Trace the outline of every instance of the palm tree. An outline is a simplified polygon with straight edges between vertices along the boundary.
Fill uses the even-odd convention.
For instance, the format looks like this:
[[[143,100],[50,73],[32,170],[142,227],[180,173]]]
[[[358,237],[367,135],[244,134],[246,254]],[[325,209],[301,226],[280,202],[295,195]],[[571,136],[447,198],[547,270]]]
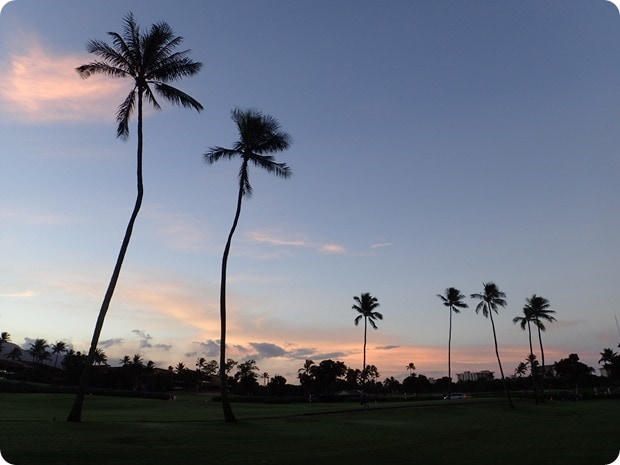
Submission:
[[[20,347],[16,346],[6,355],[7,359],[14,361],[21,360],[22,355],[22,351]]]
[[[107,33],[112,37],[112,46],[100,40],[90,40],[87,46],[88,51],[100,59],[78,67],[77,71],[83,79],[96,74],[101,74],[115,78],[128,78],[133,80],[133,85],[128,95],[117,110],[117,137],[126,140],[129,136],[129,121],[137,106],[137,197],[121,246],[113,272],[102,303],[96,323],[88,355],[80,380],[75,401],[66,421],[80,422],[85,392],[103,324],[117,283],[136,219],[140,209],[143,197],[142,153],[143,149],[143,99],[147,100],[157,109],[161,108],[155,96],[157,94],[172,103],[200,111],[203,107],[199,102],[169,84],[181,78],[197,74],[202,65],[189,59],[189,50],[174,52],[175,48],[182,42],[182,37],[175,36],[170,26],[164,22],[153,24],[146,34],[141,32],[132,14],[130,12],[124,19],[124,25],[122,34],[114,32]]]
[[[5,343],[10,342],[11,338],[10,334],[7,332],[1,332],[0,335],[0,353],[2,352],[2,348]]]
[[[413,375],[413,374],[416,369],[415,364],[412,362],[411,362],[406,366],[406,370],[408,370],[410,374],[410,376]]]
[[[220,361],[221,397],[225,421],[234,423],[235,417],[231,408],[227,392],[226,361],[225,353],[226,345],[226,278],[227,264],[232,238],[237,226],[242,206],[242,198],[252,196],[252,189],[249,179],[249,167],[250,163],[279,177],[288,178],[292,174],[290,169],[285,163],[276,163],[272,153],[287,150],[290,144],[290,135],[280,130],[280,126],[276,119],[253,109],[243,110],[237,108],[232,111],[232,118],[237,126],[240,138],[234,143],[233,148],[212,147],[203,155],[206,163],[212,164],[223,158],[231,159],[239,157],[241,162],[238,179],[239,184],[236,211],[223,253],[221,272],[220,305],[221,334],[220,341]]]
[[[104,350],[98,347],[95,352],[95,354],[94,363],[98,365],[107,365],[107,356],[104,351]]]
[[[362,318],[364,319],[364,332],[363,355],[363,361],[362,384],[366,381],[367,374],[366,365],[367,326],[369,322],[373,329],[378,329],[374,319],[382,320],[384,315],[374,310],[380,306],[377,298],[370,295],[370,293],[363,293],[359,296],[354,296],[353,298],[356,303],[352,306],[352,310],[356,310],[359,314],[354,320],[355,325],[358,325]]]
[[[506,307],[505,293],[500,291],[496,284],[492,282],[483,283],[483,293],[473,293],[470,297],[474,299],[480,300],[475,309],[477,314],[482,310],[483,316],[491,320],[496,356],[497,358],[503,385],[505,391],[511,408],[515,409],[506,383],[499,353],[496,332],[493,317],[493,313],[498,313],[498,307]]]
[[[448,394],[447,399],[451,399],[451,343],[452,321],[452,313],[460,313],[460,308],[468,308],[467,304],[463,302],[465,295],[462,295],[459,290],[453,287],[445,289],[445,295],[437,294],[437,295],[442,301],[444,306],[449,307],[449,328],[448,351]]]
[[[613,349],[609,348],[605,348],[602,352],[600,352],[601,357],[598,362],[600,365],[602,362],[604,368],[608,369],[613,363],[615,359],[618,355]]]
[[[37,339],[32,343],[30,344],[30,348],[28,351],[32,357],[33,364],[37,362],[41,363],[50,357],[50,355],[47,351],[49,345],[46,339]]]
[[[126,355],[121,359],[120,358],[119,362],[121,365],[122,366],[127,366],[131,364],[131,358],[127,355]]]
[[[522,362],[520,362],[514,371],[515,375],[519,376],[520,378],[524,376],[525,375],[527,371],[527,367],[526,363]]]
[[[533,320],[532,312],[527,304],[523,309],[523,316],[518,316],[513,318],[513,323],[519,324],[522,330],[524,330],[527,328],[528,333],[529,345],[530,352],[529,357],[530,360],[534,360],[534,357],[532,341],[531,324]],[[530,372],[534,389],[535,402],[538,403],[539,399],[538,396],[538,392],[536,376],[536,370],[534,365],[532,365]]]
[[[52,353],[56,355],[54,365],[55,368],[57,365],[57,361],[60,353],[66,352],[68,351],[67,344],[63,341],[57,341],[57,342],[51,345]]]
[[[555,311],[550,309],[549,301],[543,297],[533,294],[530,298],[526,299],[526,306],[531,313],[533,324],[537,327],[541,354],[542,373],[541,380],[541,394],[544,403],[544,393],[545,363],[545,359],[541,333],[546,330],[546,328],[542,320],[550,323],[557,320],[551,315],[555,313]]]

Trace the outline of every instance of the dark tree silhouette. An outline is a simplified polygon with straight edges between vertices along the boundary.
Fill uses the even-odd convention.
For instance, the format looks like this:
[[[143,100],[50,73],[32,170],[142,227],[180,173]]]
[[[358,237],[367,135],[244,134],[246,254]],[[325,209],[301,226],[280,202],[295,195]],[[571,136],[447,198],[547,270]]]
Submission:
[[[380,306],[377,298],[372,296],[370,293],[363,293],[359,296],[354,296],[353,298],[356,303],[352,307],[352,309],[356,310],[359,314],[354,320],[355,325],[358,325],[362,318],[364,319],[364,331],[362,377],[362,384],[364,384],[368,375],[366,367],[366,356],[367,334],[367,327],[369,322],[373,329],[378,329],[374,319],[382,320],[384,315],[374,310]]]
[[[451,287],[446,289],[444,295],[438,294],[437,295],[442,301],[444,306],[448,307],[449,311],[449,327],[448,350],[448,376],[449,380],[448,387],[448,394],[447,399],[451,399],[451,364],[451,345],[452,323],[452,313],[459,313],[461,308],[468,308],[467,304],[463,302],[465,295],[461,294],[459,290],[453,287]]]
[[[471,298],[480,300],[475,309],[476,313],[478,313],[482,310],[483,316],[490,319],[492,326],[493,335],[496,355],[500,371],[503,386],[511,408],[515,409],[507,386],[499,353],[497,338],[493,317],[493,313],[498,313],[498,307],[506,307],[505,293],[501,292],[495,283],[490,282],[483,284],[484,289],[482,293],[477,293],[471,294]]]
[[[542,366],[541,373],[541,395],[544,402],[545,392],[544,381],[546,372],[544,350],[542,340],[542,332],[546,330],[543,320],[550,323],[557,320],[551,315],[556,312],[550,309],[550,305],[548,300],[540,296],[534,294],[528,299],[526,299],[526,307],[528,312],[531,313],[532,319],[532,323],[537,327],[541,354],[541,360]]]
[[[54,365],[55,368],[57,365],[59,354],[65,352],[65,354],[68,350],[67,345],[64,341],[57,341],[56,343],[52,344],[51,348],[52,350],[52,354],[56,354]]]
[[[118,108],[116,118],[118,124],[116,136],[126,141],[129,136],[129,122],[137,106],[137,197],[121,246],[113,272],[102,303],[96,323],[89,351],[79,384],[76,397],[66,421],[81,422],[82,407],[86,388],[96,355],[97,346],[107,312],[117,283],[136,219],[140,209],[144,193],[142,168],[143,136],[143,100],[145,99],[157,109],[161,108],[156,98],[156,94],[171,103],[200,111],[203,107],[199,102],[169,84],[182,78],[198,73],[202,65],[189,59],[189,50],[175,52],[176,47],[181,44],[182,38],[175,35],[170,26],[164,22],[154,23],[146,33],[141,32],[131,12],[124,19],[122,33],[108,32],[112,39],[112,45],[100,40],[90,40],[87,45],[88,51],[100,59],[78,67],[77,71],[84,79],[96,74],[101,74],[115,78],[130,78],[134,83],[128,95]]]
[[[533,363],[535,355],[534,356],[533,350],[531,326],[533,319],[532,313],[528,305],[526,304],[523,309],[523,316],[518,316],[513,318],[513,323],[517,324],[517,322],[523,331],[527,329],[528,333],[529,347],[530,351],[529,355],[529,359],[531,362],[530,369],[530,375],[532,378],[533,387],[534,391],[535,401],[537,403],[539,402],[537,382],[537,372],[535,364]]]
[[[274,158],[271,154],[289,149],[290,143],[290,136],[281,130],[277,119],[253,109],[242,110],[237,108],[232,111],[232,118],[238,128],[239,138],[234,144],[232,148],[212,147],[203,155],[205,162],[212,164],[224,158],[230,159],[241,158],[241,164],[238,177],[239,184],[236,210],[232,226],[229,233],[223,254],[221,272],[220,307],[221,334],[220,339],[220,363],[221,395],[223,411],[226,423],[236,421],[228,396],[225,352],[226,348],[226,286],[227,264],[233,235],[237,227],[242,205],[242,198],[252,196],[252,187],[249,180],[249,164],[253,165],[282,178],[288,178],[292,174],[290,169],[285,163],[276,163]]]

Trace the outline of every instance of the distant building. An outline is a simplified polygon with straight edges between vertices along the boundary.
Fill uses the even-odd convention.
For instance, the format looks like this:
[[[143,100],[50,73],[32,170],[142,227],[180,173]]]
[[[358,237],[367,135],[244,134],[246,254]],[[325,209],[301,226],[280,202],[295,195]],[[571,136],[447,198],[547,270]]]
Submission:
[[[462,373],[457,373],[457,377],[458,381],[466,381],[489,380],[494,380],[494,372],[487,370],[483,370],[479,372],[474,372],[466,371]]]

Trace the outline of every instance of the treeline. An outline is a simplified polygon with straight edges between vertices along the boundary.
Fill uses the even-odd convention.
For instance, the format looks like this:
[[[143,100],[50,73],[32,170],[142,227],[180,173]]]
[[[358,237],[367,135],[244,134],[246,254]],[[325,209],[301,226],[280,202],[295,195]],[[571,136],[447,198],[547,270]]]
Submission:
[[[416,374],[413,362],[404,367],[410,374],[401,381],[392,376],[380,380],[381,374],[375,365],[367,365],[364,371],[349,367],[342,361],[328,359],[317,362],[307,359],[298,370],[295,380],[261,371],[255,360],[236,361],[228,358],[224,368],[230,393],[237,396],[309,397],[354,396],[362,389],[369,394],[384,396],[410,396],[444,394],[452,390],[472,394],[502,390],[502,381],[489,376],[480,379],[450,383],[447,376],[434,381],[421,374]],[[109,366],[107,354],[98,348],[90,388],[139,392],[168,392],[183,391],[216,393],[220,390],[219,363],[215,360],[208,360],[203,357],[196,358],[195,367],[187,367],[183,362],[163,368],[137,354],[119,359],[116,366]],[[50,345],[45,339],[35,339],[25,351],[10,343],[10,334],[3,332],[0,336],[0,355],[7,360],[0,360],[0,367],[7,379],[51,384],[58,386],[77,386],[87,355],[69,348],[62,340]],[[574,392],[588,388],[595,388],[603,395],[620,381],[620,356],[609,348],[602,350],[600,363],[607,376],[603,377],[594,375],[594,369],[581,362],[575,353],[552,364],[544,375],[546,385],[552,390],[568,389]],[[507,380],[510,389],[518,395],[530,395],[532,373],[528,373],[528,364],[521,363],[514,371],[515,375]],[[8,345],[13,347],[5,351]]]

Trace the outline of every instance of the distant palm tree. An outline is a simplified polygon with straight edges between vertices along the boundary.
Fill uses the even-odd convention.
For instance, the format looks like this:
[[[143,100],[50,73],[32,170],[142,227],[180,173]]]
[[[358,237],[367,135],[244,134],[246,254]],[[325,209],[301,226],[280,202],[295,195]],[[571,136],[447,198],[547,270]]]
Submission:
[[[21,360],[22,355],[22,351],[20,347],[16,346],[6,355],[8,359],[14,361]]]
[[[0,335],[0,354],[2,351],[3,345],[8,342],[10,342],[11,338],[10,334],[7,332],[1,332]]]
[[[550,309],[550,302],[545,298],[534,294],[528,299],[526,299],[526,306],[531,314],[533,324],[537,327],[541,354],[542,371],[541,380],[541,394],[544,403],[545,390],[544,385],[545,371],[546,373],[544,350],[542,340],[542,332],[546,330],[543,320],[550,323],[556,321],[555,317],[551,316],[556,312]]]
[[[176,373],[180,375],[184,373],[186,369],[185,365],[183,362],[179,362],[176,366],[175,369]]]
[[[30,348],[28,351],[32,358],[33,363],[37,362],[41,363],[50,357],[50,353],[46,350],[50,347],[47,341],[48,340],[40,338],[35,340],[34,342],[30,344]]]
[[[601,357],[598,362],[599,364],[603,363],[603,368],[609,368],[610,365],[612,365],[615,359],[618,355],[613,349],[609,348],[606,348],[600,353]]]
[[[446,289],[444,295],[438,294],[436,295],[443,301],[443,305],[449,308],[449,328],[448,351],[448,394],[447,399],[451,399],[451,344],[452,322],[452,313],[459,313],[461,308],[468,308],[467,304],[463,302],[465,295],[461,294],[459,290],[453,287],[451,287]]]
[[[57,365],[57,361],[60,353],[66,352],[68,351],[67,344],[63,341],[57,341],[57,342],[51,345],[52,353],[56,355],[54,365],[55,368]]]
[[[529,358],[534,361],[534,355],[533,351],[532,338],[531,325],[533,318],[530,308],[526,305],[523,309],[523,316],[518,316],[513,318],[513,323],[519,324],[522,330],[526,330],[526,327],[528,332],[529,346],[530,351]],[[531,365],[530,376],[532,377],[532,381],[534,390],[535,402],[538,403],[539,401],[535,366]]]
[[[508,399],[510,407],[514,409],[514,406],[506,382],[499,353],[496,332],[493,317],[493,313],[498,313],[498,307],[506,307],[505,293],[501,292],[495,283],[491,282],[483,284],[484,289],[482,293],[477,293],[471,294],[471,298],[480,300],[475,309],[476,313],[478,313],[482,310],[483,316],[491,320],[495,349],[495,350],[504,389]]]
[[[527,373],[527,367],[526,363],[522,362],[521,361],[515,369],[514,373],[521,378],[522,377]]]
[[[226,359],[225,355],[226,343],[226,279],[227,263],[233,235],[236,229],[240,214],[243,198],[252,196],[252,187],[249,180],[249,164],[254,165],[282,178],[287,178],[291,176],[291,171],[285,163],[276,163],[274,158],[271,154],[288,149],[290,144],[290,135],[280,130],[280,126],[276,119],[253,109],[246,110],[236,109],[232,112],[232,118],[237,126],[239,138],[234,144],[233,148],[211,147],[204,155],[205,162],[212,164],[224,158],[231,159],[239,157],[241,162],[238,179],[239,184],[236,210],[232,226],[229,233],[223,254],[221,272],[220,307],[221,334],[220,341],[220,362],[221,396],[225,421],[232,422],[236,420],[231,408],[227,390]]]
[[[143,367],[144,365],[142,356],[139,354],[134,354],[134,355],[131,360],[131,365],[132,365],[136,367]]]
[[[413,374],[416,369],[415,364],[412,362],[411,362],[406,366],[406,370],[408,370],[410,374],[410,376],[413,375]]]
[[[107,365],[107,356],[104,351],[104,350],[98,347],[95,352],[95,354],[94,363],[98,365]]]
[[[126,355],[121,359],[119,361],[122,367],[123,366],[129,366],[131,363],[131,358],[127,355]]]
[[[175,52],[175,48],[182,42],[182,38],[175,35],[170,26],[164,22],[153,24],[148,32],[142,34],[133,16],[130,12],[124,19],[123,33],[109,32],[112,39],[112,45],[100,40],[90,40],[87,46],[88,51],[96,55],[99,60],[78,67],[77,71],[84,79],[96,74],[101,74],[115,78],[128,78],[133,80],[133,85],[127,97],[119,107],[117,113],[117,137],[126,140],[129,136],[129,121],[137,106],[137,198],[122,243],[113,272],[98,315],[87,359],[83,369],[75,400],[66,421],[80,422],[86,386],[88,382],[102,328],[119,276],[143,197],[142,153],[143,149],[143,99],[147,100],[157,109],[161,108],[154,95],[157,94],[169,102],[199,111],[204,107],[189,95],[168,84],[182,78],[198,73],[202,65],[189,59],[189,50]]]
[[[359,314],[354,320],[356,327],[363,318],[364,320],[364,332],[363,355],[363,360],[362,383],[365,383],[367,377],[366,362],[367,329],[367,327],[369,322],[373,329],[378,329],[375,320],[382,320],[384,315],[374,310],[380,306],[377,298],[372,296],[370,293],[363,293],[359,296],[354,296],[353,298],[356,303],[352,307],[352,309],[357,311]]]

